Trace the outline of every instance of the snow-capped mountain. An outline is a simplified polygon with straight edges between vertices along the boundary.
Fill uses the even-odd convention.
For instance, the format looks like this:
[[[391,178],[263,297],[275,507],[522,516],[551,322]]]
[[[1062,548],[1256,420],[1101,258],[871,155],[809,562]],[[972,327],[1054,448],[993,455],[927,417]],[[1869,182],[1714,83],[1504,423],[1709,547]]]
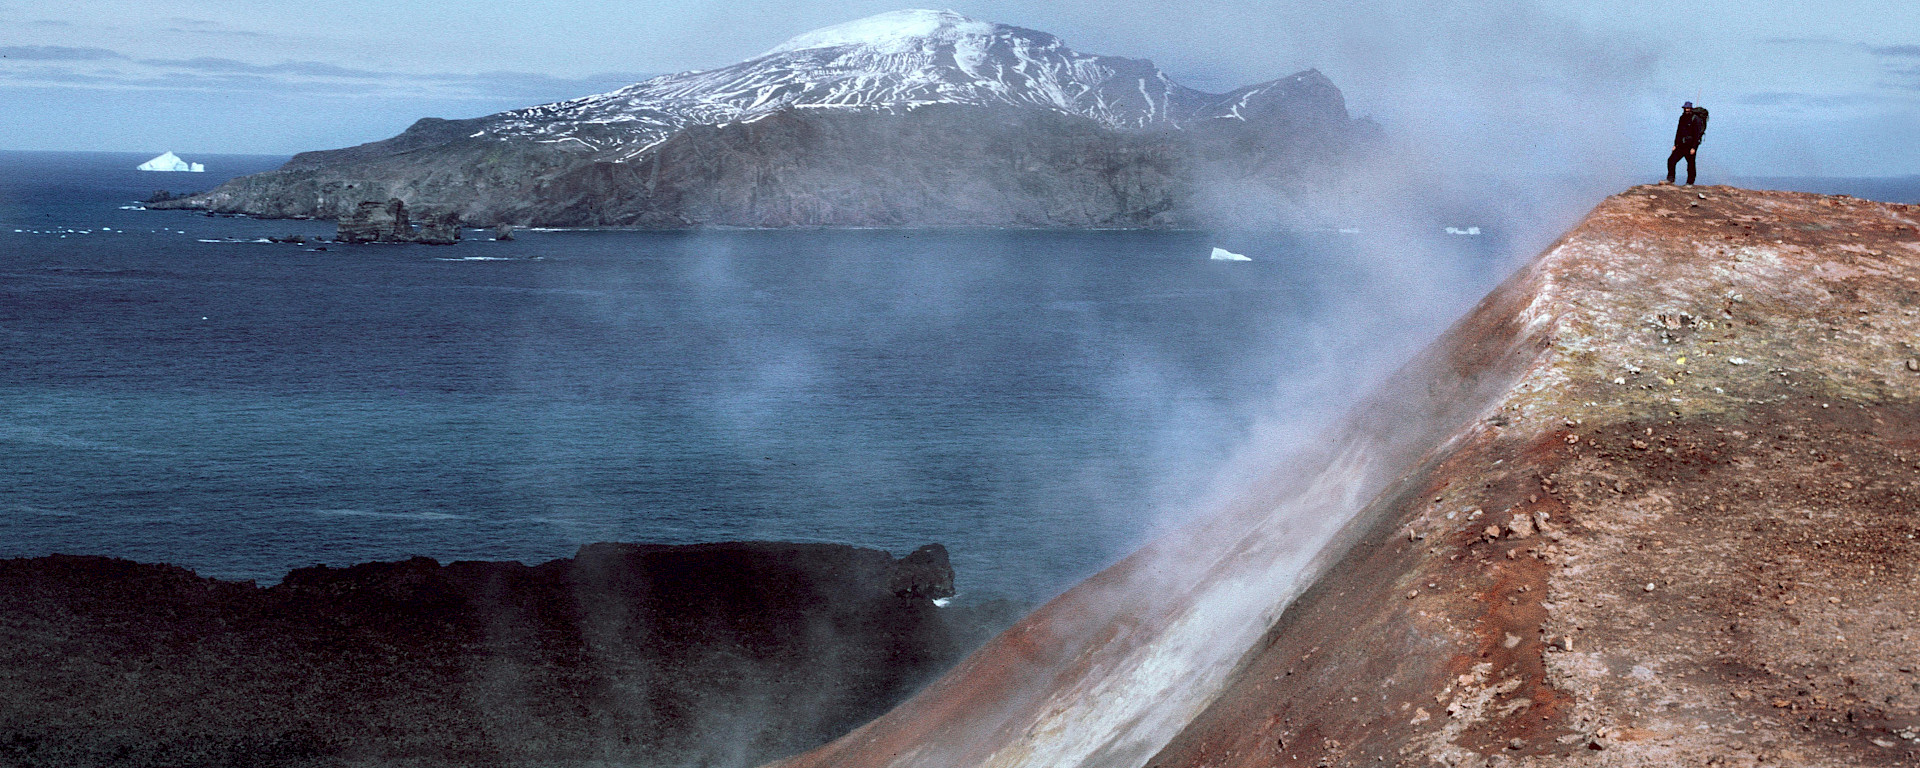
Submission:
[[[712,70],[666,75],[607,93],[495,115],[474,137],[527,138],[630,160],[688,126],[750,122],[790,109],[898,112],[935,104],[1041,108],[1089,118],[1113,130],[1176,126],[1214,118],[1239,119],[1246,103],[1283,84],[1280,80],[1217,96],[1181,86],[1147,60],[1083,54],[1070,49],[1055,36],[1030,29],[973,20],[951,11],[902,9],[802,34],[750,60]],[[1301,73],[1292,80],[1314,78],[1318,73]]]
[[[1307,190],[1373,134],[1372,124],[1349,118],[1340,90],[1314,70],[1217,95],[1177,85],[1147,60],[1080,54],[1045,32],[973,20],[948,11],[911,10],[888,13],[802,34],[752,59],[716,69],[663,76],[603,94],[463,120],[421,119],[399,136],[354,147],[302,153],[274,172],[236,179],[209,193],[155,205],[273,216],[337,218],[366,203],[399,199],[415,212],[481,224],[577,226],[899,226],[1148,227],[1267,223],[1299,206]]]

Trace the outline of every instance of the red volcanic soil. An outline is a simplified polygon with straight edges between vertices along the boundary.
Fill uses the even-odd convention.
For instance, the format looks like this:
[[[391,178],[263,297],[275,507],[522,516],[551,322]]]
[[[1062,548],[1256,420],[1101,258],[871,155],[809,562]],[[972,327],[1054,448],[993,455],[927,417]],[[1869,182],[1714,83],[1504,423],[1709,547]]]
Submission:
[[[1837,197],[1713,187],[1646,186],[1614,196],[1487,299],[1322,445],[1206,524],[1153,545],[1046,606],[889,715],[782,766],[1155,766],[1865,766],[1920,765],[1920,276],[1920,208]]]

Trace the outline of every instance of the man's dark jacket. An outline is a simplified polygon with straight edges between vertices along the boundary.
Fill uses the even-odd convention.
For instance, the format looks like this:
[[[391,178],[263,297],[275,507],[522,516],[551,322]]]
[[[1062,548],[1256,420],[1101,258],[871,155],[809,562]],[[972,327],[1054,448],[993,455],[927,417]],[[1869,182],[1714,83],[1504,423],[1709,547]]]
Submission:
[[[1696,107],[1685,110],[1679,121],[1674,142],[1677,147],[1698,147],[1705,132],[1708,119],[1707,109]]]

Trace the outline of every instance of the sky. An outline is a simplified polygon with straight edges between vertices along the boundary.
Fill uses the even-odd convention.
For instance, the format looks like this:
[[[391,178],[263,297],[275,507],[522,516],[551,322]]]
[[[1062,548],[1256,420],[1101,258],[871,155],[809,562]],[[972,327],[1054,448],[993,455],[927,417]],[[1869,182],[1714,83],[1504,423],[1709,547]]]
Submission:
[[[1700,155],[1704,173],[1747,175],[1920,175],[1920,16],[1907,0],[1840,2],[1721,0],[1584,3],[1186,0],[1175,5],[1159,0],[982,0],[939,5],[978,19],[1049,31],[1080,52],[1150,58],[1178,82],[1214,93],[1316,67],[1341,87],[1354,114],[1371,116],[1402,141],[1471,170],[1540,172],[1615,172],[1665,160],[1680,101],[1698,101],[1714,115]],[[653,75],[721,66],[752,56],[804,31],[914,4],[900,0],[731,0],[725,3],[643,0],[297,2],[290,0],[0,0],[0,149],[288,154],[386,139],[420,117],[463,118],[610,90]]]

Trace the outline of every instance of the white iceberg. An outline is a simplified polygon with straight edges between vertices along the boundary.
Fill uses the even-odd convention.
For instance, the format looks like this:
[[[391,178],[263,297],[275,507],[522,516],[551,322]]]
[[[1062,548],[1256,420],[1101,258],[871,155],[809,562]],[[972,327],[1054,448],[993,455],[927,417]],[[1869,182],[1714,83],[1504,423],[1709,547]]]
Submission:
[[[1250,258],[1241,254],[1231,252],[1218,247],[1213,247],[1210,257],[1211,260],[1247,262],[1252,260]]]
[[[203,164],[186,162],[172,152],[169,151],[137,166],[137,170],[146,171],[175,172],[204,172],[205,168]]]
[[[1477,236],[1481,234],[1481,229],[1476,226],[1470,226],[1465,228],[1453,227],[1450,226],[1445,228],[1446,233],[1452,235]]]

